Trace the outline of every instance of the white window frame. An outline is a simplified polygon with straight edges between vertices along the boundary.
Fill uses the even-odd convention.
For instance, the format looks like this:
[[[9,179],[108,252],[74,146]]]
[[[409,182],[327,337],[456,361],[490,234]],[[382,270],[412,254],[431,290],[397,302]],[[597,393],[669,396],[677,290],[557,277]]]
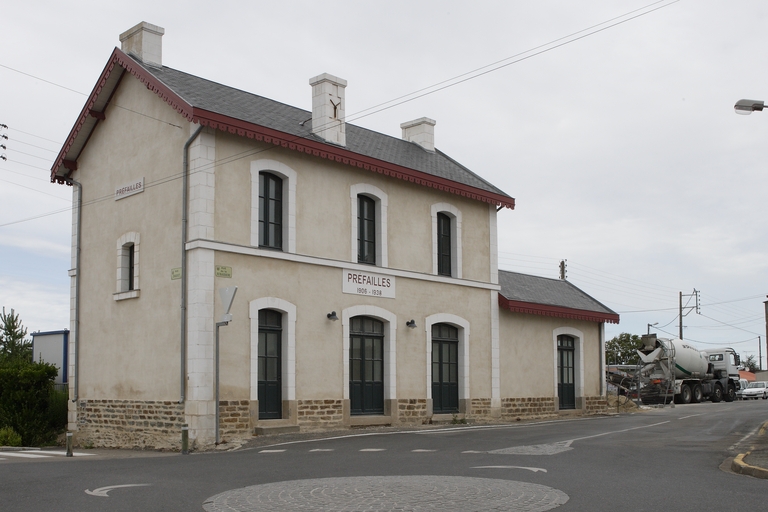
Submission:
[[[120,237],[117,241],[116,282],[116,292],[112,295],[115,301],[134,298],[140,297],[139,277],[140,263],[140,234],[137,232],[127,232]],[[129,253],[131,245],[134,251],[133,272],[133,288],[132,290],[129,281],[130,274],[129,263]]]
[[[367,196],[375,201],[376,229],[376,261],[375,266],[382,267],[388,267],[387,226],[388,196],[380,189],[373,185],[363,183],[350,186],[351,210],[351,256],[350,260],[354,263],[358,263],[358,196],[361,195]]]
[[[558,380],[559,376],[558,369],[558,337],[561,335],[566,335],[574,338],[574,379],[575,391],[574,395],[577,400],[584,396],[584,336],[583,332],[577,329],[565,326],[553,330],[553,355],[552,359],[553,363],[553,395],[559,400],[558,389]],[[555,400],[556,406],[559,401]]]
[[[250,301],[249,306],[250,330],[250,401],[258,401],[258,356],[259,324],[258,319],[259,311],[263,309],[271,309],[282,313],[281,365],[282,387],[282,401],[292,401],[296,399],[296,334],[297,309],[295,305],[285,300],[274,297],[265,297]]]
[[[426,345],[426,393],[427,399],[432,399],[432,326],[435,324],[448,324],[458,328],[458,346],[459,392],[459,400],[470,399],[470,367],[469,363],[470,357],[469,349],[470,337],[470,323],[465,319],[452,314],[443,313],[439,313],[425,317]]]
[[[259,173],[268,172],[279,177],[283,180],[282,214],[282,228],[283,252],[296,254],[296,201],[297,175],[296,171],[279,161],[268,159],[261,159],[250,162],[251,180],[251,213],[250,242],[252,246],[259,247]]]
[[[461,279],[462,277],[462,265],[463,261],[462,256],[462,214],[460,210],[454,206],[448,203],[436,203],[431,206],[432,228],[432,247],[433,275],[438,275],[438,213],[442,213],[451,218],[451,277]]]

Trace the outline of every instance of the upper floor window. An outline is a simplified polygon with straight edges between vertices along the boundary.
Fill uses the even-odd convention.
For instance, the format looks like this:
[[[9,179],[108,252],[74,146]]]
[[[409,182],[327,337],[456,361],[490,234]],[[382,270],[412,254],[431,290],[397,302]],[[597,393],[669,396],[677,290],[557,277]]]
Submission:
[[[452,276],[451,269],[452,269],[451,262],[451,218],[444,213],[437,213],[437,233],[438,245],[437,249],[438,267],[438,275]]]
[[[462,278],[462,215],[460,210],[447,203],[438,203],[431,206],[433,241],[432,239],[433,257],[433,274],[457,278]]]
[[[282,249],[283,245],[282,237],[283,229],[283,181],[279,177],[267,172],[261,172],[259,175],[259,246],[277,249]]]
[[[388,195],[375,186],[367,184],[357,184],[350,187],[351,209],[351,261],[366,264],[388,267],[387,230]]]
[[[296,202],[297,172],[281,162],[269,159],[259,159],[251,162],[251,229],[250,244],[259,247],[281,250],[290,253],[296,253]]]
[[[121,236],[117,242],[117,278],[115,300],[119,300],[138,297],[139,285],[139,256],[140,238],[139,233],[134,232],[130,232]]]
[[[362,195],[358,195],[358,263],[376,264],[376,214],[375,201],[369,197]]]

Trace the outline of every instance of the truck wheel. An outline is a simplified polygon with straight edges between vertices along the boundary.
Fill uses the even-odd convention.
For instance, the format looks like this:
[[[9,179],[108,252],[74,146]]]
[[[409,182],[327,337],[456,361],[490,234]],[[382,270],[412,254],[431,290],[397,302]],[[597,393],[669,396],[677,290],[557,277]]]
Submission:
[[[710,398],[713,403],[717,403],[722,401],[723,397],[723,391],[722,387],[719,383],[717,384],[716,384]]]
[[[695,384],[692,388],[692,395],[691,402],[694,403],[700,403],[703,399],[703,393],[702,388],[700,384]]]
[[[681,390],[680,394],[676,396],[676,403],[687,404],[691,403],[692,398],[692,394],[691,387],[687,384],[681,384]]]
[[[733,402],[735,399],[736,393],[735,386],[732,384],[728,384],[727,389],[727,391],[723,397],[726,402]]]

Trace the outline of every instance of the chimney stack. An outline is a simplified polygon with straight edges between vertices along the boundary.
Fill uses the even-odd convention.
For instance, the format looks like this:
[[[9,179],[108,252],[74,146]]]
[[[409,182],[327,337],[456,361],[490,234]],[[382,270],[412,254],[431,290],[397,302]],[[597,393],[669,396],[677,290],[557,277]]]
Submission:
[[[120,35],[121,47],[122,51],[140,60],[145,64],[162,67],[162,37],[164,34],[164,28],[144,22],[143,21]]]
[[[424,117],[400,124],[402,131],[402,138],[407,141],[417,143],[428,151],[435,152],[434,135],[434,127],[437,121]]]
[[[308,81],[312,87],[312,133],[316,134],[328,142],[344,146],[346,145],[345,134],[345,89],[347,81],[329,74],[325,73],[312,78]]]

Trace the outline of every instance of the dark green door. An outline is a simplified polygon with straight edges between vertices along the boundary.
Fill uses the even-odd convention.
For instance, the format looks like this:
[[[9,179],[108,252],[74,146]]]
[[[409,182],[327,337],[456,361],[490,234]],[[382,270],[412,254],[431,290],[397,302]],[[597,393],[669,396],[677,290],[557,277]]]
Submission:
[[[459,409],[458,378],[458,328],[445,324],[435,324],[432,328],[432,390],[433,412],[438,413],[456,413]]]
[[[384,413],[383,361],[383,323],[372,318],[364,317],[351,318],[350,333],[350,413],[356,415]]]
[[[282,331],[281,326],[282,314],[276,311],[268,310],[259,310],[259,319],[258,362],[258,389],[259,419],[280,419],[282,414],[281,379],[281,345]]]
[[[558,344],[558,387],[559,409],[575,409],[575,401],[574,356],[575,352],[574,347],[574,338],[564,335],[560,335],[557,340]]]

